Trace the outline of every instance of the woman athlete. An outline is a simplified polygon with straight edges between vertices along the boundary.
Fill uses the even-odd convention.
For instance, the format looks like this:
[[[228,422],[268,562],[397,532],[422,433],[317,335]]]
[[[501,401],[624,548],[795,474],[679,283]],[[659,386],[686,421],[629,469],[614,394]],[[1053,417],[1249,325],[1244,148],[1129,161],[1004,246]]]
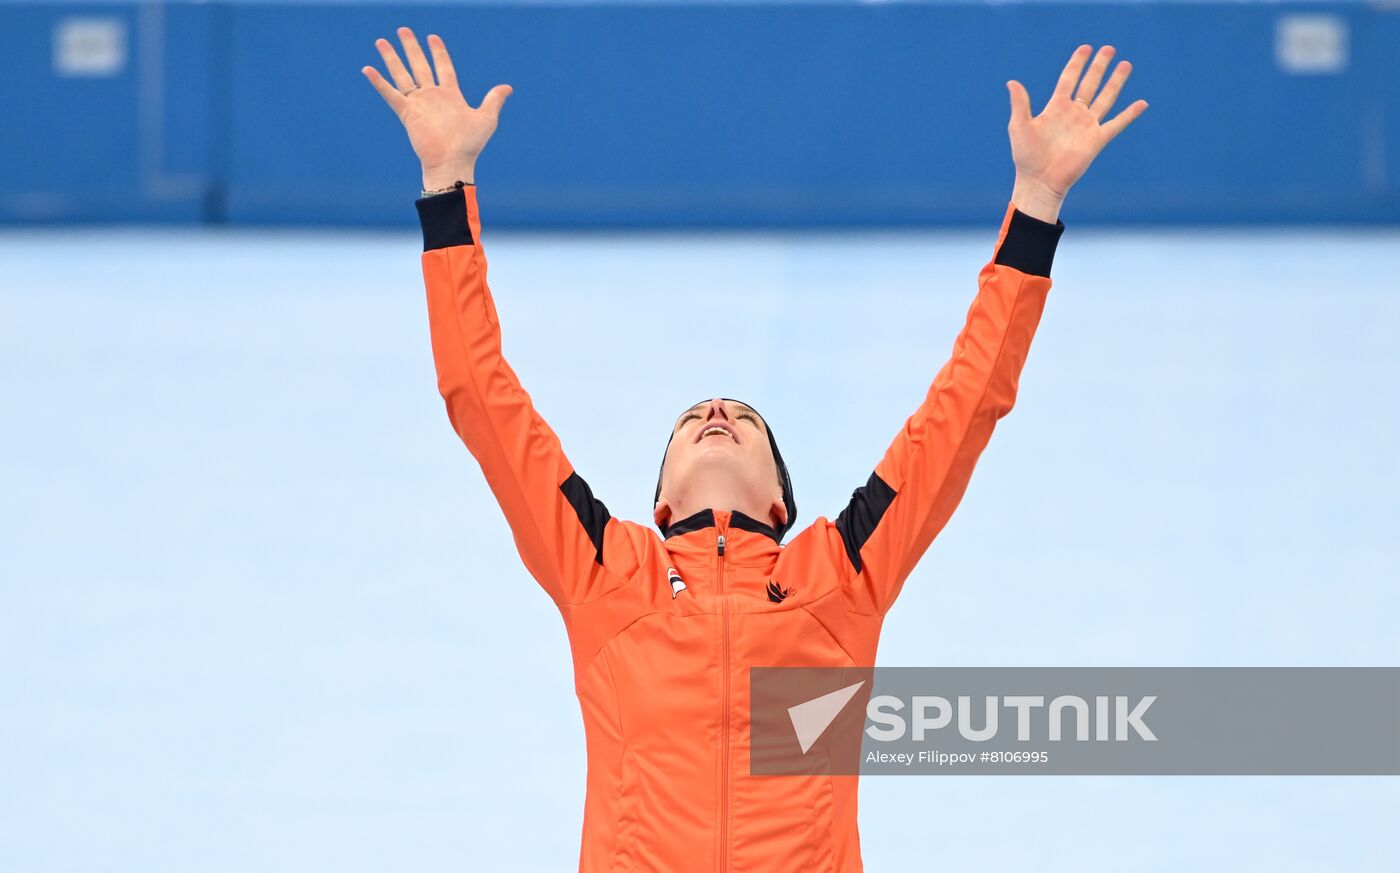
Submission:
[[[1019,375],[1048,294],[1064,196],[1106,145],[1147,108],[1140,100],[1105,122],[1131,68],[1121,61],[1105,83],[1113,47],[1075,49],[1044,111],[1033,117],[1026,88],[1010,80],[1010,140],[1017,175],[992,258],[980,272],[977,292],[948,361],[869,475],[833,521],[821,516],[783,544],[796,519],[796,502],[772,432],[753,407],[725,397],[703,401],[685,410],[671,428],[654,504],[654,528],[614,518],[575,470],[503,356],[484,252],[473,165],[497,126],[510,86],[496,85],[474,109],[464,100],[443,40],[428,36],[433,67],[410,29],[398,29],[408,67],[387,39],[376,42],[393,84],[368,65],[362,71],[399,117],[422,164],[423,196],[416,201],[425,240],[422,261],[438,384],[452,425],[478,462],[508,521],[524,565],[559,607],[567,629],[586,736],[587,780],[580,871],[764,871],[860,871],[856,775],[754,776],[749,761],[749,669],[770,666],[873,666],[882,621],[911,571],[956,507],[996,422],[1012,408]]]

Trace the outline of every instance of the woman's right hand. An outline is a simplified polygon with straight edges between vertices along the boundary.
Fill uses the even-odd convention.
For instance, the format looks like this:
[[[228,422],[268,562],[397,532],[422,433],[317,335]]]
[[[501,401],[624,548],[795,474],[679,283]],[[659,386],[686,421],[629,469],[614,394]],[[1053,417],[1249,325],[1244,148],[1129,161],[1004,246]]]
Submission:
[[[401,26],[397,32],[408,60],[407,69],[390,42],[380,37],[375,44],[393,80],[392,86],[372,65],[363,67],[361,71],[394,111],[406,129],[412,146],[422,163],[424,188],[432,189],[450,186],[457,180],[474,182],[474,162],[496,129],[501,107],[513,90],[508,84],[497,85],[486,94],[477,108],[470,107],[459,89],[454,68],[442,39],[433,33],[427,37],[438,79],[435,83],[433,72],[412,30]]]

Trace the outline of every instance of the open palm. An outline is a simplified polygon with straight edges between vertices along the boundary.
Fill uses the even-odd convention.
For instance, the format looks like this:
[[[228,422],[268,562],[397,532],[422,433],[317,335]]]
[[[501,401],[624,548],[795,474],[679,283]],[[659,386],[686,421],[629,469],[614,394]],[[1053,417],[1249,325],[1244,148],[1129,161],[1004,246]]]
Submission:
[[[1103,122],[1131,72],[1131,66],[1126,60],[1119,63],[1105,85],[1103,78],[1115,50],[1109,44],[1102,47],[1084,74],[1093,47],[1081,44],[1075,51],[1061,74],[1052,97],[1038,116],[1032,116],[1029,94],[1020,82],[1012,80],[1007,83],[1011,98],[1011,117],[1008,127],[1017,176],[1035,180],[1061,197],[1079,180],[1103,148],[1147,109],[1147,102],[1139,99],[1107,122]]]
[[[408,60],[407,69],[390,42],[382,37],[375,43],[393,81],[392,85],[372,66],[363,67],[362,72],[397,115],[405,128],[413,148],[423,165],[425,177],[433,170],[470,167],[496,129],[501,107],[513,90],[510,85],[497,85],[486,94],[477,108],[470,107],[460,90],[452,61],[441,38],[434,34],[427,36],[437,77],[411,29],[400,27],[397,32]]]

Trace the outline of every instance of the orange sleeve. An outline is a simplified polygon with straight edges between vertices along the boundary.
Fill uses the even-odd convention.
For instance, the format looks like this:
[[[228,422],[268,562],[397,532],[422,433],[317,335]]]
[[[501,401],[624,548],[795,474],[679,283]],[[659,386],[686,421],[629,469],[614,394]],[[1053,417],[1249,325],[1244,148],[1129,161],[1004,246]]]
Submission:
[[[558,605],[580,603],[599,596],[627,576],[617,565],[634,559],[624,532],[569,462],[556,435],[538,412],[503,355],[496,309],[487,282],[487,263],[480,244],[481,228],[474,185],[418,200],[416,204],[424,236],[422,263],[438,386],[454,429],[479,464],[489,486],[504,513],[525,567]]]
[[[1013,407],[1019,377],[1051,286],[1050,267],[1064,224],[1036,220],[1008,205],[992,259],[980,272],[978,290],[947,362],[935,377],[923,401],[895,437],[865,485],[857,489],[835,522],[844,546],[852,582],[849,598],[855,610],[884,614],[896,599],[904,582],[962,499],[978,457],[988,442],[996,424]]]

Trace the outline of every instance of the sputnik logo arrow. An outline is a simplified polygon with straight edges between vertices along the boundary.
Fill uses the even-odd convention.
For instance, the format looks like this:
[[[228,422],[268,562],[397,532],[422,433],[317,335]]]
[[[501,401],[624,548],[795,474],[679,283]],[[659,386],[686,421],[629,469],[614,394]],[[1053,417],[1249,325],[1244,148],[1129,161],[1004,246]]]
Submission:
[[[865,682],[863,681],[788,708],[788,713],[803,754],[805,754],[821,736]]]

